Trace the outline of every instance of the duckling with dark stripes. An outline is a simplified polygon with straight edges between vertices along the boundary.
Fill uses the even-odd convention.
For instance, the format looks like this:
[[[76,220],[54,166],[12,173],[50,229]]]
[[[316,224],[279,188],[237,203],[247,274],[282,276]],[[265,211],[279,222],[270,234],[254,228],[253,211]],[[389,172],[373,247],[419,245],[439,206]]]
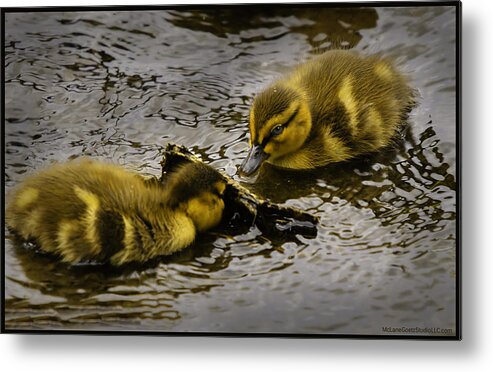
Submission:
[[[108,262],[116,266],[135,261],[143,262],[157,256],[168,255],[187,247],[195,240],[197,233],[208,230],[219,223],[223,215],[224,203],[222,196],[226,185],[219,173],[205,164],[193,163],[182,166],[169,175],[168,183],[150,182],[139,175],[115,165],[85,159],[53,166],[24,180],[11,194],[6,211],[6,224],[23,239],[33,241],[44,251],[57,255],[64,261],[72,264],[85,261]]]
[[[249,113],[250,151],[240,168],[240,174],[247,175],[255,173],[264,161],[279,167],[298,169],[312,169],[336,162],[345,161],[358,156],[377,151],[389,145],[414,104],[414,92],[408,85],[407,79],[397,71],[389,60],[375,56],[362,56],[349,50],[332,50],[316,57],[297,67],[289,74],[276,81],[255,97]]]

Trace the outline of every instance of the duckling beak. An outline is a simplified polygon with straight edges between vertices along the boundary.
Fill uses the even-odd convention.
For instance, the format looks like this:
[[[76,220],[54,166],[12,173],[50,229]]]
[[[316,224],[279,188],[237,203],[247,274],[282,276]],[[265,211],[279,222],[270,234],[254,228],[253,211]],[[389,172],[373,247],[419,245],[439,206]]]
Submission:
[[[240,167],[240,175],[249,176],[256,172],[259,168],[263,161],[267,159],[269,155],[265,153],[261,145],[257,144],[252,146],[248,155]]]

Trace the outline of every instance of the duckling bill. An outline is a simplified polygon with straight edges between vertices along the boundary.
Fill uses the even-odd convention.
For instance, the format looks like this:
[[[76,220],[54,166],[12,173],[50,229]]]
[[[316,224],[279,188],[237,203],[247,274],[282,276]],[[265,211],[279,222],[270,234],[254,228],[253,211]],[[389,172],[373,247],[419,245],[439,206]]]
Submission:
[[[220,223],[224,209],[223,195],[226,185],[218,172],[203,163],[189,163],[178,168],[170,175],[167,183],[149,182],[139,175],[128,171],[118,166],[85,159],[53,166],[24,180],[11,194],[6,210],[6,224],[23,239],[35,242],[41,250],[57,255],[64,261],[71,264],[85,261],[108,262],[116,266],[135,261],[143,262],[160,255],[168,255],[187,247],[195,240],[197,233],[208,230]]]
[[[361,56],[354,52],[343,50],[333,50],[320,55],[297,67],[289,74],[276,81],[255,97],[249,115],[250,151],[240,168],[241,175],[250,175],[256,172],[265,161],[276,166],[294,169],[312,169],[336,162],[345,161],[361,155],[377,151],[389,145],[414,104],[414,91],[408,86],[406,78],[397,71],[388,60],[375,56]]]

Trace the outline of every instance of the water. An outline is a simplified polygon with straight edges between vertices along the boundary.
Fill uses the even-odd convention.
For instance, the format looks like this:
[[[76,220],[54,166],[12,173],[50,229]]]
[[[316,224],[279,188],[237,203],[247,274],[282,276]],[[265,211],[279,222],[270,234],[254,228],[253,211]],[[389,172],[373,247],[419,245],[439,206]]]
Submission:
[[[187,145],[205,161],[233,176],[247,151],[247,112],[253,96],[273,79],[312,54],[338,44],[368,53],[382,52],[396,59],[400,69],[409,74],[421,97],[409,120],[409,132],[399,148],[343,165],[337,164],[312,173],[286,172],[267,167],[249,188],[274,202],[297,206],[321,217],[317,238],[293,237],[287,240],[269,239],[254,228],[236,237],[217,231],[201,237],[195,245],[178,254],[141,267],[108,270],[95,266],[67,266],[14,242],[6,229],[5,313],[6,329],[125,330],[160,331],[311,333],[334,334],[386,334],[381,327],[438,327],[456,332],[456,246],[455,7],[322,9],[238,8],[128,12],[6,13],[5,180],[6,192],[26,174],[51,163],[85,155],[109,160],[146,175],[160,175],[161,147],[170,141]]]

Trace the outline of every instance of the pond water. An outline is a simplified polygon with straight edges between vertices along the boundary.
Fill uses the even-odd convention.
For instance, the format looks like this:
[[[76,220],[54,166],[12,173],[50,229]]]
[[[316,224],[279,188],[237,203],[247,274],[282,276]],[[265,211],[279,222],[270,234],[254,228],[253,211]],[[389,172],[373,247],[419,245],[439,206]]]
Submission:
[[[338,45],[369,53],[381,52],[393,58],[421,95],[419,104],[411,113],[408,132],[399,148],[344,164],[338,164],[313,172],[291,172],[265,167],[255,183],[243,183],[253,191],[275,202],[299,207],[320,217],[317,237],[296,236],[281,240],[264,237],[256,227],[234,237],[217,231],[204,235],[187,250],[142,267],[111,269],[94,266],[68,266],[15,242],[10,232],[5,228],[5,325],[7,329],[114,330],[388,335],[381,327],[438,327],[447,331],[404,334],[454,335],[456,330],[456,11],[455,7],[349,8],[340,9],[235,7],[218,9],[77,12],[7,13],[5,19],[5,193],[28,173],[54,162],[87,155],[109,160],[146,175],[160,175],[161,150],[168,141],[187,145],[206,162],[234,177],[248,149],[247,114],[253,95],[289,68],[313,54]]]

